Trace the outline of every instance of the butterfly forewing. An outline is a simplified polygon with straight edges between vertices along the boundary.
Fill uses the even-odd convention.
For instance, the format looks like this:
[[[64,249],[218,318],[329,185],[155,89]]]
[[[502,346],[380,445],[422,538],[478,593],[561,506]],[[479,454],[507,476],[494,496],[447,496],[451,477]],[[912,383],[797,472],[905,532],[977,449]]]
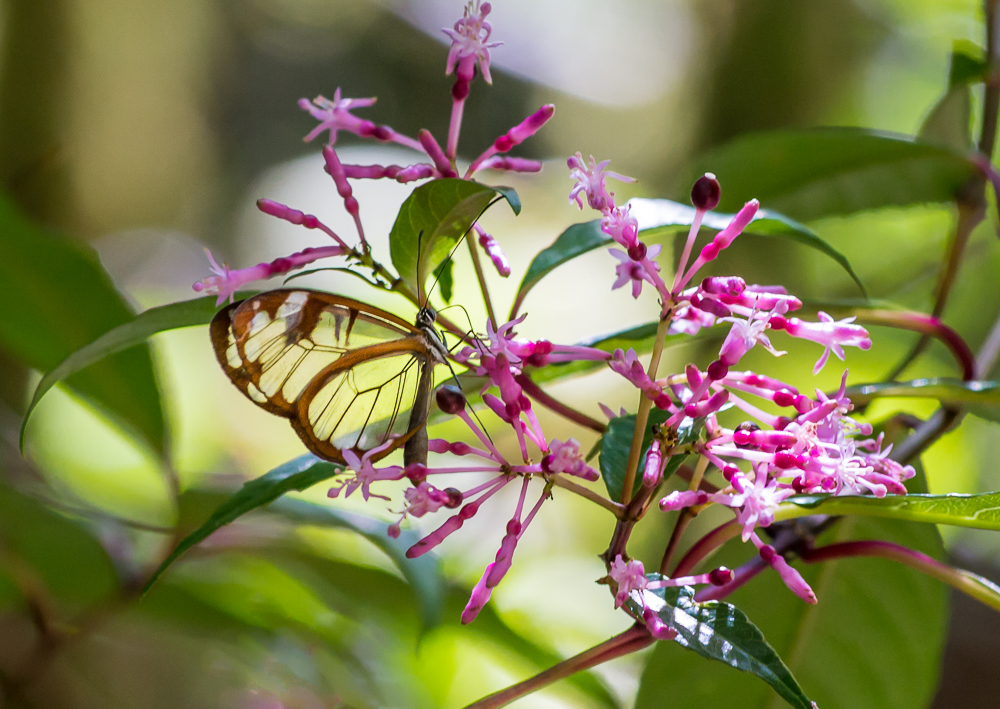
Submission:
[[[212,321],[211,334],[217,358],[234,384],[250,399],[268,411],[291,419],[302,440],[318,455],[341,462],[340,449],[367,450],[387,441],[390,435],[398,435],[400,446],[412,432],[409,414],[430,355],[424,334],[394,315],[353,300],[315,291],[284,289],[259,294],[221,310]]]

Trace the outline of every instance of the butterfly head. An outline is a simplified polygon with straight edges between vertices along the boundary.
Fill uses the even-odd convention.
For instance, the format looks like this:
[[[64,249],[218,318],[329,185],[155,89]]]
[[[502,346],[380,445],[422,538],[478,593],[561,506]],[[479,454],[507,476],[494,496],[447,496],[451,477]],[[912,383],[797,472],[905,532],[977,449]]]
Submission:
[[[433,308],[426,306],[420,309],[416,317],[416,326],[421,329],[432,327],[436,321],[436,312]]]

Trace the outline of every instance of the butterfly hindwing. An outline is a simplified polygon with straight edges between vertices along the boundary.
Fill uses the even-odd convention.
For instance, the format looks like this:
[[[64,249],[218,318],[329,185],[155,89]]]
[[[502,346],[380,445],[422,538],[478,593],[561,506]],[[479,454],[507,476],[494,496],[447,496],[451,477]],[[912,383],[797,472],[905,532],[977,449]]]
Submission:
[[[287,417],[311,451],[329,460],[344,462],[340,451],[346,447],[359,453],[385,442],[393,434],[401,446],[423,423],[424,415],[410,415],[416,398],[426,410],[426,391],[421,398],[419,389],[431,358],[423,332],[394,315],[353,300],[321,292],[298,289],[282,289],[259,294],[221,310],[212,321],[211,335],[217,358],[230,379],[252,401],[269,412]]]

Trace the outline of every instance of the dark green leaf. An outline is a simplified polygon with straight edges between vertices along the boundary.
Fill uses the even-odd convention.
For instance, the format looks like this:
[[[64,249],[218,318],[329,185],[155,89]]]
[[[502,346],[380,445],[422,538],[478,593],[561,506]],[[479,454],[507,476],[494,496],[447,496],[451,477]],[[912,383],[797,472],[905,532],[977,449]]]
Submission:
[[[403,531],[396,540],[388,536],[384,521],[356,513],[289,498],[284,498],[274,503],[269,509],[295,521],[316,525],[348,529],[360,534],[382,550],[394,562],[416,593],[421,619],[426,630],[440,624],[445,596],[444,581],[437,558],[430,553],[415,559],[407,559],[405,551],[420,539],[414,531]]]
[[[776,519],[786,519],[817,514],[838,515],[861,515],[936,524],[944,524],[993,530],[1000,530],[1000,491],[975,494],[964,494],[954,493],[942,495],[917,494],[899,495],[887,495],[882,498],[863,496],[806,495],[789,498],[776,514]]]
[[[437,179],[416,188],[402,205],[390,233],[390,251],[392,262],[400,276],[417,293],[418,270],[421,278],[434,271],[448,256],[459,241],[498,195],[497,189],[466,180],[456,179]]]
[[[508,203],[514,214],[519,216],[522,206],[518,195],[514,188],[503,186],[492,186],[492,188],[502,196]]]
[[[570,260],[600,247],[610,242],[610,237],[600,230],[600,219],[588,222],[576,224],[569,227],[559,235],[553,244],[537,254],[529,266],[518,289],[510,315],[515,315],[528,292],[546,275],[560,265]]]
[[[928,706],[936,687],[941,648],[947,617],[947,588],[939,582],[905,566],[884,559],[856,558],[799,567],[819,598],[818,605],[806,605],[786,589],[777,574],[767,569],[728,599],[752,618],[812,700],[821,708],[877,707],[881,709],[909,709]],[[665,642],[657,644],[641,680],[635,709],[652,709],[664,706],[664,697],[677,707],[719,707],[739,705],[740,709],[774,709],[777,703],[771,689],[751,676],[736,672]],[[942,558],[941,543],[934,526],[857,518],[843,521],[819,542],[859,539],[885,539]],[[736,567],[756,552],[736,539],[724,547],[709,563]]]
[[[441,292],[441,296],[445,303],[450,304],[453,293],[453,271],[454,259],[447,259],[434,271],[434,277]]]
[[[932,378],[907,381],[859,385],[847,389],[847,395],[856,406],[866,406],[877,398],[926,398],[935,399],[948,406],[963,406],[976,415],[989,420],[1000,422],[1000,382],[992,381],[965,381],[943,378]]]
[[[600,468],[610,499],[620,500],[636,419],[635,413],[612,419],[601,439]],[[638,464],[637,475],[641,475],[645,462],[646,454],[652,441],[654,427],[665,422],[671,416],[669,412],[654,408],[650,411],[642,445],[642,455]],[[678,445],[686,445],[696,441],[704,425],[704,419],[693,420],[685,417],[678,427]],[[682,461],[678,461],[671,471],[675,471]],[[674,456],[675,460],[684,456]]]
[[[845,256],[831,246],[807,227],[782,214],[766,209],[759,209],[744,233],[788,239],[819,251],[833,259],[851,276],[862,292],[867,293],[864,286]],[[696,211],[693,207],[666,199],[632,199],[629,203],[632,207],[632,215],[637,218],[644,234],[658,230],[671,230],[681,227],[690,227],[694,220]],[[712,230],[721,231],[728,225],[734,215],[714,212],[704,214],[702,226]]]
[[[948,88],[951,89],[964,84],[971,84],[983,82],[989,74],[989,66],[982,48],[968,40],[956,40],[953,45],[949,75]]]
[[[45,372],[53,369],[74,352],[108,331],[133,319],[133,313],[114,286],[93,252],[84,245],[57,236],[37,226],[21,215],[7,197],[0,193],[0,298],[11,305],[0,321],[0,345],[29,367]],[[67,382],[70,387],[118,422],[134,430],[157,451],[162,451],[165,439],[165,425],[157,383],[149,349],[143,345],[116,354],[106,362],[71,377]]]
[[[739,608],[723,601],[694,602],[694,588],[686,586],[646,591],[643,597],[645,605],[657,613],[663,622],[677,631],[676,643],[706,658],[716,660],[736,669],[755,675],[772,686],[776,692],[796,709],[811,709],[811,703],[790,671],[759,630]],[[632,612],[641,616],[644,604],[631,597],[626,602]],[[646,576],[651,580],[661,580],[661,575],[653,573]]]
[[[143,588],[148,590],[168,567],[189,549],[202,541],[215,531],[250,511],[272,502],[286,492],[304,490],[317,483],[332,477],[343,469],[339,466],[323,461],[310,453],[282,465],[262,476],[244,484],[241,489],[216,509],[208,520],[192,533],[188,534],[158,568]]]
[[[824,128],[820,129],[776,131],[745,136],[700,156],[681,172],[675,191],[680,199],[686,197],[694,181],[706,171],[716,173],[722,186],[722,199],[717,207],[724,211],[736,211],[749,199],[756,198],[769,209],[774,209],[803,221],[885,207],[952,201],[977,170],[964,156],[941,147],[925,144],[904,136],[849,128]]]
[[[137,315],[130,321],[113,328],[83,347],[75,351],[55,367],[46,373],[37,386],[27,410],[21,428],[21,440],[22,446],[28,418],[42,397],[54,386],[65,379],[105,358],[142,343],[155,334],[174,329],[208,324],[218,309],[213,296],[174,303],[149,309]]]

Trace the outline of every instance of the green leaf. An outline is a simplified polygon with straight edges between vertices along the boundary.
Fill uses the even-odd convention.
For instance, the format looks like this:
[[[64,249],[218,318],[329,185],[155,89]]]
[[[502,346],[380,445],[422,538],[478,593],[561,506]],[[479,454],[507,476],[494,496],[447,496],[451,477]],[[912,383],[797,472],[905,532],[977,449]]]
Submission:
[[[601,439],[600,458],[599,462],[602,475],[611,499],[616,500],[621,499],[623,483],[636,421],[636,414],[629,414],[612,419]],[[645,464],[646,454],[652,441],[654,427],[663,423],[671,416],[669,412],[654,408],[649,413],[646,429],[643,436],[642,451],[636,474],[640,476]],[[694,442],[699,436],[704,425],[704,419],[693,420],[685,417],[678,427],[678,445],[686,445]],[[670,471],[671,475],[683,460],[679,460]],[[675,460],[685,456],[674,456]]]
[[[931,110],[918,131],[918,138],[927,143],[936,144],[954,151],[969,151],[973,145],[971,129],[972,94],[969,84],[962,84],[949,89]]]
[[[217,508],[206,522],[185,537],[154,573],[144,587],[144,592],[148,590],[170,565],[189,549],[202,541],[215,531],[250,511],[272,502],[285,493],[291,491],[302,491],[341,472],[344,468],[322,460],[311,454],[306,454],[274,469],[260,477],[245,483],[241,489]]]
[[[949,74],[948,88],[951,89],[964,84],[982,83],[989,74],[989,64],[986,59],[984,50],[973,42],[966,40],[956,40],[953,45]]]
[[[56,384],[105,358],[142,343],[155,334],[174,329],[208,324],[218,309],[215,297],[207,297],[174,303],[149,309],[135,316],[132,320],[107,331],[85,346],[75,351],[55,367],[49,370],[37,385],[21,425],[21,443],[22,449],[28,419],[41,398]]]
[[[448,178],[435,180],[416,188],[404,202],[400,209],[390,233],[390,253],[393,265],[404,280],[415,292],[419,292],[417,286],[418,278],[424,278],[441,264],[491,203],[501,194],[509,200],[509,196],[498,189],[467,180]]]
[[[50,371],[71,354],[108,331],[133,319],[133,313],[116,289],[94,253],[85,245],[62,238],[34,224],[21,214],[6,196],[0,194],[0,296],[10,306],[0,321],[0,346],[28,366],[43,372]],[[119,353],[105,362],[67,380],[70,387],[117,422],[134,431],[155,450],[162,451],[165,443],[165,423],[152,359],[148,347],[136,347]]]
[[[752,618],[812,700],[821,708],[877,707],[881,709],[910,709],[928,706],[934,695],[947,616],[948,589],[943,584],[906,566],[882,559],[855,558],[799,567],[819,598],[818,605],[807,605],[789,592],[775,572],[766,570],[727,599]],[[748,674],[736,672],[677,647],[676,643],[658,642],[642,676],[635,709],[659,709],[667,698],[672,707],[713,707],[738,706],[742,709],[773,709],[779,704],[772,689]],[[858,539],[884,539],[942,558],[943,552],[935,527],[885,520],[853,518],[842,521],[820,539],[820,543]],[[757,552],[736,540],[724,546],[709,564],[737,567]]]
[[[954,493],[942,495],[918,494],[890,495],[880,498],[861,496],[806,495],[789,498],[776,512],[776,519],[780,520],[817,514],[838,515],[860,515],[935,524],[944,524],[993,530],[1000,530],[1000,491],[974,494],[964,494]]]
[[[408,559],[405,555],[406,550],[419,540],[420,536],[411,530],[404,530],[396,540],[388,536],[385,521],[352,512],[315,504],[296,499],[284,498],[271,505],[269,509],[297,522],[348,529],[362,535],[389,556],[406,579],[416,594],[424,629],[429,630],[440,623],[445,601],[446,590],[438,559],[433,554],[427,554],[416,559]]]
[[[862,407],[867,405],[877,398],[928,398],[935,399],[948,406],[963,406],[976,415],[989,420],[1000,422],[1000,382],[992,381],[966,381],[944,378],[931,378],[899,382],[868,384],[850,387],[846,394],[856,406]]]
[[[759,209],[744,232],[761,236],[784,238],[817,250],[833,259],[851,276],[862,292],[866,294],[866,289],[845,256],[831,246],[808,227],[780,213],[767,209]],[[631,199],[632,213],[642,226],[642,233],[647,234],[655,230],[666,230],[681,227],[690,227],[694,220],[696,211],[693,207],[666,199],[637,199]],[[735,215],[713,212],[704,214],[702,226],[717,231],[723,230]]]
[[[600,229],[600,219],[572,225],[560,234],[552,245],[539,252],[531,262],[519,286],[511,311],[511,316],[516,315],[527,293],[546,275],[560,265],[576,257],[589,252],[611,242],[611,238]]]
[[[705,658],[717,660],[729,666],[758,677],[772,686],[776,692],[796,709],[811,709],[811,703],[791,672],[765,638],[763,634],[738,607],[722,601],[694,602],[694,588],[686,586],[657,589],[645,592],[642,599],[660,618],[663,622],[678,632],[675,642]],[[631,611],[641,617],[644,605],[631,596],[626,603]],[[663,579],[660,574],[653,573],[646,576],[652,581]]]
[[[694,181],[706,171],[716,173],[722,186],[722,198],[717,208],[724,211],[736,211],[749,199],[756,198],[769,209],[774,209],[803,221],[885,207],[952,201],[969,179],[976,175],[976,169],[963,155],[904,136],[852,128],[823,128],[817,129],[776,131],[749,135],[705,153],[680,172],[675,191],[679,199],[686,197]]]
[[[445,303],[450,304],[453,294],[453,271],[454,259],[449,259],[441,263],[434,273],[434,277],[440,289],[441,296]]]
[[[519,196],[514,188],[503,186],[491,186],[494,190],[502,196],[508,203],[516,217],[520,214],[522,207]]]

